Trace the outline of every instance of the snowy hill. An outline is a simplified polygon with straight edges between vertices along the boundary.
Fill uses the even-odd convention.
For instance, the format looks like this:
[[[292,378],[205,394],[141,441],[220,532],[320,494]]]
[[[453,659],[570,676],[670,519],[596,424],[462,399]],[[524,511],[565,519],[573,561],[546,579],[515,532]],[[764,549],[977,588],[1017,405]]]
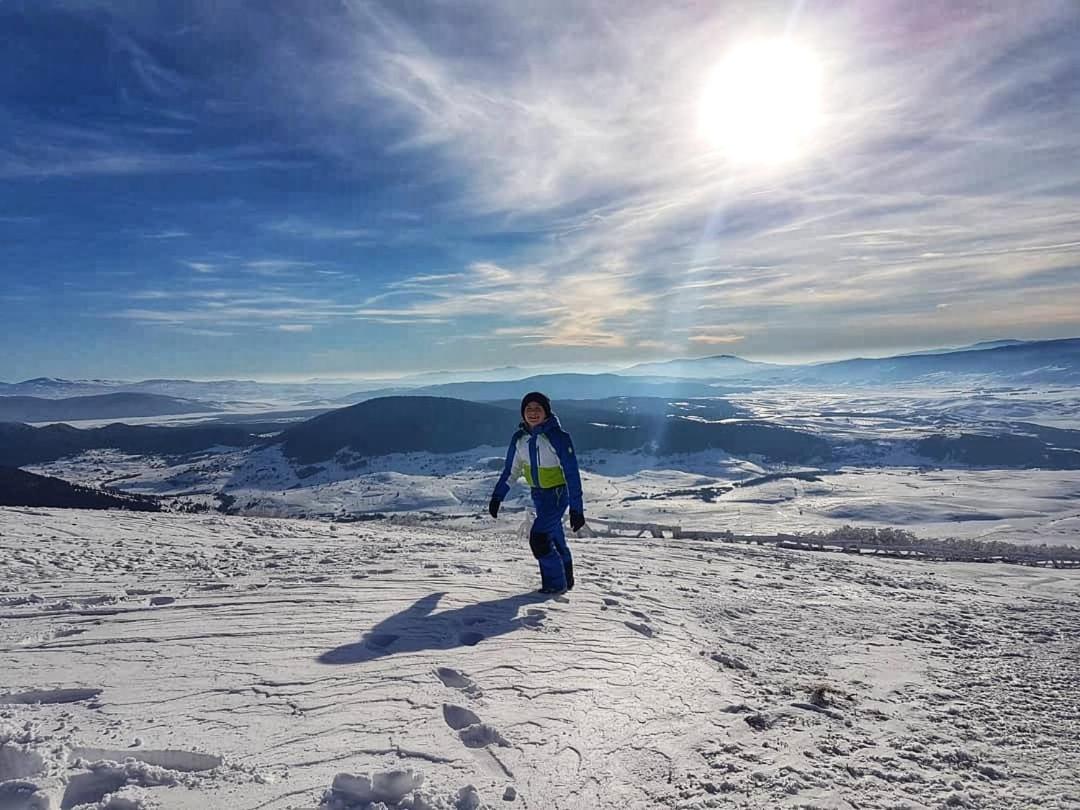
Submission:
[[[288,457],[307,463],[331,459],[343,449],[362,457],[415,452],[450,453],[483,446],[504,446],[520,420],[517,401],[486,404],[447,398],[413,396],[380,398],[318,416],[282,433],[283,450]],[[829,456],[829,443],[809,435],[777,426],[745,420],[729,423],[722,421],[737,411],[721,399],[673,403],[664,399],[618,398],[592,402],[566,402],[558,406],[563,425],[572,432],[578,450],[598,449],[633,450],[653,444],[664,454],[690,452],[716,447],[735,452],[754,453],[779,459],[804,460]]]
[[[969,564],[930,564],[671,539],[601,538],[573,540],[580,585],[564,598],[540,599],[532,558],[515,520],[347,524],[194,516],[0,509],[0,807],[42,810],[207,810],[487,810],[516,807],[573,810],[700,810],[704,808],[1075,807],[1080,803],[1074,768],[1080,754],[1072,697],[1080,687],[1080,572]]]
[[[363,457],[418,451],[445,453],[486,445],[505,443],[521,416],[516,410],[454,399],[417,396],[380,398],[318,416],[286,431],[282,437],[285,455],[306,462],[329,459],[341,450],[350,450]]]

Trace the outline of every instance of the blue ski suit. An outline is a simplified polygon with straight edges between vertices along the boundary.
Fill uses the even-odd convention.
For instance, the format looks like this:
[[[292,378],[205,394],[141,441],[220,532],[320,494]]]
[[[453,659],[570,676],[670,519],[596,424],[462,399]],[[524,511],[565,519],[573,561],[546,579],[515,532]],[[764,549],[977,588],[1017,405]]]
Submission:
[[[511,481],[522,475],[530,486],[536,514],[530,533],[530,546],[534,557],[538,560],[543,589],[564,590],[572,580],[573,563],[561,520],[568,508],[584,513],[582,490],[578,465],[570,435],[562,428],[554,413],[543,422],[531,429],[523,422],[510,441],[503,470],[494,490],[494,497],[503,500],[509,491]]]

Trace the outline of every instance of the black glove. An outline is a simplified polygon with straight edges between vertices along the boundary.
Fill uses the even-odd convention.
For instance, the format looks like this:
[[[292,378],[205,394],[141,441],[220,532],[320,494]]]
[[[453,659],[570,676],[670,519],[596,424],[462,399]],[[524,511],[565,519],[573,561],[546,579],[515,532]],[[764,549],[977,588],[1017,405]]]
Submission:
[[[585,517],[583,512],[571,508],[569,512],[570,524],[572,531],[576,532],[582,528],[585,524]]]
[[[490,514],[493,518],[497,518],[498,512],[500,507],[501,501],[498,497],[493,496],[489,503],[488,510]]]

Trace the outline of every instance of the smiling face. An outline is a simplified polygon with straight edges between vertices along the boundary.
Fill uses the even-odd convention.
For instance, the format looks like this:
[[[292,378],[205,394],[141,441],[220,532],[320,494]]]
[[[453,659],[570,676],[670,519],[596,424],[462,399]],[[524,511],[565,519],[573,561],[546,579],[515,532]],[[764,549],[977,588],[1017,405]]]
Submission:
[[[530,428],[534,427],[542,422],[546,419],[546,414],[542,406],[538,403],[533,401],[528,403],[523,411],[523,415],[526,423]]]

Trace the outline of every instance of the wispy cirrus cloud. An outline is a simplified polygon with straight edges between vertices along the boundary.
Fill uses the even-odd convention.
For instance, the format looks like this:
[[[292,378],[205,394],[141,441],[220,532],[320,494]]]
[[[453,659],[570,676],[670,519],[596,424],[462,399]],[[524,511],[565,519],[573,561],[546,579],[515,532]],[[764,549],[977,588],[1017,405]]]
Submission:
[[[275,276],[292,273],[297,271],[312,267],[312,262],[289,259],[276,259],[264,259],[245,261],[242,265],[245,269],[253,273],[266,276]]]
[[[288,218],[283,220],[273,222],[265,225],[266,230],[277,233],[314,240],[369,240],[380,233],[375,229],[364,227],[348,227],[336,226],[295,218]]]
[[[170,229],[152,233],[143,234],[143,238],[150,239],[175,239],[189,237],[191,234],[187,231],[180,229]]]
[[[0,140],[0,178],[8,180],[173,174],[196,174],[226,172],[247,172],[263,170],[302,169],[311,163],[302,158],[284,156],[281,149],[269,146],[241,146],[192,150],[171,148],[105,127],[82,126],[60,126],[23,119],[8,122],[14,130],[32,134],[5,141]]]
[[[405,131],[398,148],[440,155],[466,177],[465,201],[475,212],[544,221],[547,234],[524,261],[502,261],[497,278],[473,270],[444,296],[420,307],[460,317],[504,307],[543,327],[537,345],[652,346],[677,322],[718,329],[737,322],[748,346],[765,345],[763,324],[778,317],[840,329],[853,314],[925,311],[925,326],[934,326],[935,302],[977,297],[992,303],[997,286],[1020,289],[1054,265],[1078,258],[1080,148],[1063,101],[1078,97],[1080,58],[1060,26],[1077,25],[1078,10],[1055,0],[1034,3],[1020,18],[1005,8],[933,9],[893,4],[846,4],[796,22],[792,31],[821,54],[828,78],[828,119],[809,161],[772,174],[735,166],[709,151],[695,132],[696,96],[708,69],[726,45],[749,33],[749,26],[719,10],[652,7],[630,15],[601,2],[582,14],[574,31],[561,26],[559,14],[490,13],[483,26],[521,53],[494,69],[494,54],[482,47],[471,51],[441,37],[437,26],[414,26],[374,3],[352,3],[356,27],[319,69],[338,80],[324,100],[345,115],[374,101]],[[553,279],[544,310],[530,309],[530,294],[502,289],[535,278]],[[1057,275],[1056,294],[1080,305],[1080,282]]]

